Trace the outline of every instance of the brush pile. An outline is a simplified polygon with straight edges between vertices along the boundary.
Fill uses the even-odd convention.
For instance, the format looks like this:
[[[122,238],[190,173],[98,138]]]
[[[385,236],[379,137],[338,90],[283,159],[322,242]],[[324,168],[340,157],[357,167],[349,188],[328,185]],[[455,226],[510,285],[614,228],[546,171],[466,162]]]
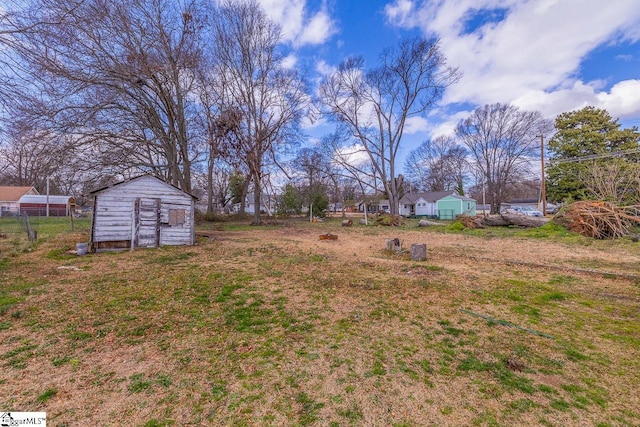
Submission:
[[[376,225],[387,226],[400,226],[404,223],[403,217],[398,215],[384,214],[379,214],[375,221]]]
[[[602,201],[580,201],[572,204],[564,208],[555,216],[554,221],[564,226],[569,230],[585,236],[597,239],[614,239],[631,235],[631,228],[635,225],[640,225],[640,205],[620,207],[608,202]]]
[[[483,217],[479,216],[459,215],[457,218],[460,223],[466,228],[470,229],[485,228],[483,221]]]

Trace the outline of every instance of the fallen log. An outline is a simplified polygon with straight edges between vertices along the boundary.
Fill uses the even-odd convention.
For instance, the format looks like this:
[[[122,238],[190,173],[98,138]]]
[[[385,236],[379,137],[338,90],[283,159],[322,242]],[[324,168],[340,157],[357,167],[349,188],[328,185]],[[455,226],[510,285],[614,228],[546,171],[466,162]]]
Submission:
[[[533,217],[521,215],[505,214],[501,214],[502,219],[509,223],[507,225],[513,225],[530,228],[534,228],[539,227],[543,225],[548,221],[543,218],[539,217]]]
[[[466,226],[464,227],[471,228],[497,227],[516,226],[530,228],[536,228],[544,225],[547,221],[546,219],[538,217],[531,217],[523,215],[505,214],[500,214],[498,215],[467,217],[461,218],[461,223]]]

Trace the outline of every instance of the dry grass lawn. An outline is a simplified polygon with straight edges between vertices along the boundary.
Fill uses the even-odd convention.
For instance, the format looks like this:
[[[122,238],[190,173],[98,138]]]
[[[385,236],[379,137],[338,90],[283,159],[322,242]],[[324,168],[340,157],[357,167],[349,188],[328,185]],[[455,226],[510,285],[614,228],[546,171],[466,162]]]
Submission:
[[[599,242],[572,236],[536,237],[535,232],[449,232],[439,229],[364,227],[341,228],[339,220],[318,224],[294,222],[262,227],[215,225],[195,247],[178,247],[76,256],[67,252],[88,237],[86,233],[68,233],[45,239],[33,250],[0,261],[0,411],[46,411],[49,425],[200,425],[437,426],[480,425],[617,426],[640,425],[640,246],[629,241]],[[412,242],[428,244],[428,260],[413,263],[408,255],[385,252],[385,239],[399,237],[407,249]],[[339,235],[336,241],[318,240],[326,231]]]

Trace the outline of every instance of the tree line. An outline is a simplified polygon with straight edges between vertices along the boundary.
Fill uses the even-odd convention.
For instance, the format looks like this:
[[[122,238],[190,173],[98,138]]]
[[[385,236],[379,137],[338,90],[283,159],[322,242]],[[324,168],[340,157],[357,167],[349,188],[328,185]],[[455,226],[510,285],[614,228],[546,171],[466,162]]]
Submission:
[[[482,184],[494,212],[530,173],[532,160],[539,156],[540,136],[549,136],[554,126],[538,112],[522,111],[512,105],[494,104],[478,108],[458,124],[454,136],[426,141],[408,155],[401,175],[399,159],[405,146],[407,121],[425,116],[436,107],[446,89],[463,77],[459,70],[448,66],[437,38],[412,37],[382,51],[376,66],[367,68],[362,57],[348,57],[313,88],[304,69],[289,66],[285,59],[291,51],[283,41],[280,27],[270,20],[255,0],[188,1],[152,0],[34,0],[29,2],[11,1],[0,12],[0,88],[2,115],[0,130],[0,182],[5,185],[34,185],[41,190],[49,178],[57,192],[78,196],[98,187],[147,172],[203,199],[210,213],[240,203],[241,212],[250,193],[255,207],[254,222],[259,223],[263,199],[278,196],[287,210],[296,211],[303,204],[320,209],[329,204],[379,194],[389,200],[392,213],[396,213],[401,195],[413,189],[470,191]],[[604,177],[613,172],[609,161],[598,161],[602,169],[575,173],[584,163],[554,163],[549,168],[550,195],[556,199],[586,197],[589,191],[625,192],[625,200],[638,196],[631,177],[625,190],[611,189]],[[548,144],[549,153],[558,159],[638,148],[638,129],[621,131],[617,122],[605,117],[604,143],[594,136],[590,146],[579,151],[566,147],[583,144],[581,138],[562,130],[561,116],[556,121],[557,132]],[[309,148],[303,125],[322,117],[331,120],[336,130]],[[275,175],[287,177],[289,181],[283,188],[273,188]],[[624,157],[615,173],[631,173]],[[581,185],[569,181],[568,176],[581,180]]]
[[[618,119],[613,119],[606,110],[590,106],[558,115],[553,123],[545,119],[537,112],[526,112],[509,105],[496,104],[479,107],[466,119],[460,121],[453,136],[441,137],[426,141],[410,153],[404,169],[410,172],[409,179],[417,189],[427,191],[457,191],[462,195],[465,187],[477,201],[483,199],[483,193],[493,213],[499,212],[501,204],[517,197],[541,197],[541,155],[545,158],[545,184],[547,200],[557,203],[567,203],[580,200],[604,200],[621,205],[640,204],[640,134],[637,127],[622,129]]]

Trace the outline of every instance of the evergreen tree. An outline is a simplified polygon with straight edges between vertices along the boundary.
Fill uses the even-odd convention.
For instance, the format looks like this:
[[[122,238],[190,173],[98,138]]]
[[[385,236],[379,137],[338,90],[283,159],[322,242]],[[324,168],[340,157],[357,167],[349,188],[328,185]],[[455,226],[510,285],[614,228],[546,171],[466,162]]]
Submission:
[[[594,169],[615,162],[620,162],[623,169],[637,160],[637,154],[624,156],[612,156],[613,153],[618,153],[640,148],[640,134],[637,128],[621,129],[617,119],[613,119],[606,110],[589,106],[580,110],[563,113],[557,117],[555,123],[556,133],[549,142],[548,149],[551,155],[551,161],[547,170],[547,194],[550,201],[561,201],[580,200],[592,198],[586,181]]]
[[[282,198],[282,202],[280,208],[281,213],[288,214],[300,214],[302,206],[302,199],[299,191],[293,183],[289,183],[285,186]]]

